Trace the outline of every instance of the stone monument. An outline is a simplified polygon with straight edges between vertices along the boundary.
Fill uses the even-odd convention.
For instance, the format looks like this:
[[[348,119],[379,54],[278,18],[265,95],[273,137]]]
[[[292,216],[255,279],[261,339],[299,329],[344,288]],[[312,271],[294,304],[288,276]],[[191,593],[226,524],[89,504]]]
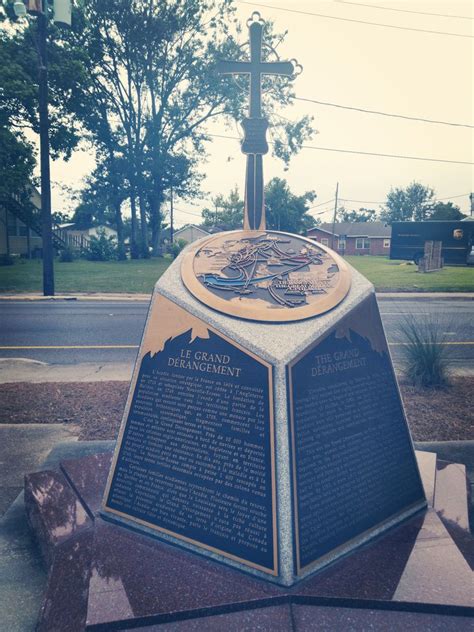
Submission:
[[[155,286],[118,439],[107,447],[70,444],[57,466],[25,477],[25,510],[50,574],[36,632],[83,632],[87,630],[280,630],[284,631],[394,629],[471,630],[473,542],[470,538],[465,467],[444,462],[428,452],[417,452],[415,457],[372,285],[335,253],[303,237],[265,229],[262,164],[267,124],[260,111],[260,75],[265,72],[292,74],[289,61],[270,64],[261,60],[262,22],[256,14],[250,22],[251,62],[223,62],[222,72],[247,72],[251,78],[251,103],[243,149],[248,152],[244,229],[207,237],[186,249]]]
[[[244,229],[206,237],[187,248],[156,284],[105,494],[102,516],[129,524],[169,541],[286,586],[291,585],[427,505],[372,286],[333,251],[300,236],[265,229],[262,156],[269,148],[264,137],[268,124],[261,112],[261,78],[263,74],[294,75],[293,62],[262,62],[262,22],[256,13],[250,21],[250,62],[221,62],[221,73],[247,73],[250,77],[250,116],[243,121],[242,151],[247,154]]]

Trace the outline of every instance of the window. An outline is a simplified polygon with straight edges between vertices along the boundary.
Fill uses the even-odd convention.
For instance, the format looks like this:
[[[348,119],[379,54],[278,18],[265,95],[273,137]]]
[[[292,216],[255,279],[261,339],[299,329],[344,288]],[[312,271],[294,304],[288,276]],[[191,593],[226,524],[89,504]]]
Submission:
[[[346,238],[344,237],[339,237],[338,242],[338,249],[343,250],[345,250],[346,246]]]
[[[368,238],[362,237],[358,237],[360,238],[356,238],[356,249],[370,249],[370,241]]]
[[[390,239],[384,239],[383,243],[383,247],[386,248],[390,248]]]
[[[19,224],[19,236],[23,237],[27,237],[28,232],[28,228],[27,227],[24,223],[20,221]]]
[[[325,246],[328,246],[329,244],[329,242],[327,238],[321,238],[321,244]]]

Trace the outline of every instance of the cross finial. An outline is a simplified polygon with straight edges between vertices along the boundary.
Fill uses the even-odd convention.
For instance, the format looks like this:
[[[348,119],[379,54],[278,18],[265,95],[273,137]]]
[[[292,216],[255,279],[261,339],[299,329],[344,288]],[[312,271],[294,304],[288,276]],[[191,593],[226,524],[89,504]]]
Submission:
[[[293,76],[297,68],[302,69],[300,65],[293,61],[286,61],[266,62],[262,61],[262,40],[264,23],[259,13],[255,11],[247,23],[249,27],[250,51],[250,61],[221,61],[218,65],[218,72],[222,74],[245,74],[250,75],[249,117],[242,122],[245,134],[242,144],[242,150],[247,156],[244,220],[244,229],[259,230],[265,230],[265,215],[263,185],[263,173],[262,156],[268,152],[268,146],[265,136],[268,125],[267,119],[263,117],[261,111],[262,75],[281,75],[289,77]]]

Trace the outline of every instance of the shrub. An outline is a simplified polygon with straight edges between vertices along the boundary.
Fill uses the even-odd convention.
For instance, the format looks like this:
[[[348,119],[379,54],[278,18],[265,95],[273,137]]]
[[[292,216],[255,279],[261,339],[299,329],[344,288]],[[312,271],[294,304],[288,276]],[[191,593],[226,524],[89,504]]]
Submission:
[[[404,371],[407,378],[413,385],[428,388],[441,388],[449,384],[449,371],[451,364],[451,348],[445,344],[447,340],[443,331],[450,327],[442,324],[433,316],[427,315],[422,319],[415,320],[414,316],[410,315],[406,317],[399,328],[403,341],[402,351],[405,362]]]
[[[187,244],[187,241],[183,239],[178,239],[178,240],[169,245],[169,251],[170,253],[173,257],[173,259],[177,258],[177,257]]]
[[[70,248],[66,248],[62,250],[61,250],[59,254],[59,261],[62,262],[73,262],[75,257],[74,258],[74,253],[72,249]]]
[[[85,250],[85,255],[88,260],[95,261],[109,261],[117,259],[117,248],[115,240],[112,236],[108,237],[105,235],[105,231],[98,232],[98,237],[91,236],[89,245]]]

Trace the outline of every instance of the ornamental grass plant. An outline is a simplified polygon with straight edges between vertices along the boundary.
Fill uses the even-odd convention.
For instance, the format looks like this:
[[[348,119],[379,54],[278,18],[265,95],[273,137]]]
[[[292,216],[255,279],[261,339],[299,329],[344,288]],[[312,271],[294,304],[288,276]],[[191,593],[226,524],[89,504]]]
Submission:
[[[402,353],[404,361],[404,375],[413,386],[428,388],[443,388],[449,385],[450,369],[452,365],[452,355],[448,337],[449,325],[434,315],[427,314],[416,318],[412,315],[407,315],[399,327]]]

